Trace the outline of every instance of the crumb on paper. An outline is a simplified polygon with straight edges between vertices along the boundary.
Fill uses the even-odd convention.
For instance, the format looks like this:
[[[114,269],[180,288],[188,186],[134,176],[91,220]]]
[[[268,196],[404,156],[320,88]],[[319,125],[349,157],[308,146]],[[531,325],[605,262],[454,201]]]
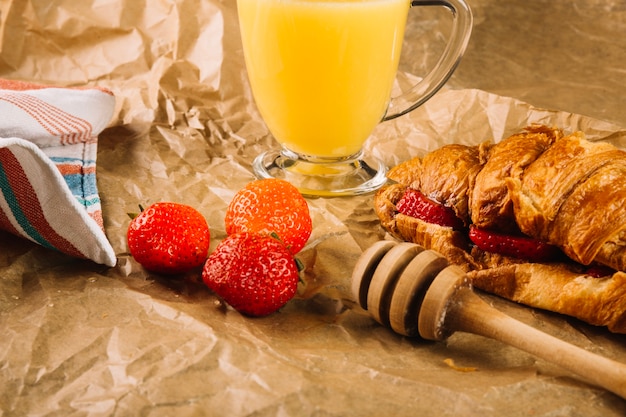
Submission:
[[[457,366],[454,362],[454,360],[450,358],[446,358],[443,362],[445,363],[451,368],[457,371],[462,372],[474,372],[478,370],[476,367],[463,367]]]

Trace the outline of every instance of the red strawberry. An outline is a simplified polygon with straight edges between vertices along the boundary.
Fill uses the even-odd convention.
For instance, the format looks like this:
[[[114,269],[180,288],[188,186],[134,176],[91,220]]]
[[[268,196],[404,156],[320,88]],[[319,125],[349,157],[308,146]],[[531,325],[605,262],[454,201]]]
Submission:
[[[151,205],[131,220],[127,233],[127,240],[131,255],[146,269],[153,272],[165,274],[172,274],[183,273],[202,265],[206,259],[210,242],[210,232],[206,221],[202,214],[192,207],[177,203],[162,202]]]
[[[588,275],[594,278],[600,278],[613,275],[617,271],[607,266],[599,264],[594,264],[589,266],[588,266],[585,272]]]
[[[221,242],[207,260],[202,273],[203,282],[227,303],[243,314],[251,316],[263,316],[273,313],[285,305],[295,295],[299,279],[298,267],[293,256],[285,246],[278,240],[270,236],[250,233],[237,233],[229,236]]]
[[[427,222],[437,224],[442,226],[451,227],[458,230],[463,229],[464,225],[461,219],[457,217],[454,210],[428,198],[419,191],[411,188],[407,188],[403,196],[396,205],[397,210],[401,213]]]
[[[560,251],[557,247],[524,235],[513,235],[500,233],[490,230],[483,229],[472,225],[470,226],[469,235],[470,239],[478,248],[487,252],[492,252],[507,256],[528,260],[534,262],[543,262],[553,260],[560,255]]]
[[[225,220],[226,231],[228,235],[241,232],[259,233],[270,235],[276,233],[293,254],[298,253],[304,246],[308,240],[312,231],[312,223],[307,202],[295,186],[284,180],[276,179],[262,179],[251,182],[237,192],[226,211]]]

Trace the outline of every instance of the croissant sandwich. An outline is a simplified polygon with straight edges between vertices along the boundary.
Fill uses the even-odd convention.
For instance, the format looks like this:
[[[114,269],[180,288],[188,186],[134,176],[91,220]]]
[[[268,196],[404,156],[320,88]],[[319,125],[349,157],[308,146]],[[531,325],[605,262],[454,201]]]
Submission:
[[[409,160],[391,169],[388,176],[393,182],[377,192],[374,199],[375,210],[385,230],[398,239],[416,243],[439,252],[464,269],[474,287],[526,305],[572,316],[593,325],[604,326],[614,333],[626,333],[626,266],[626,152],[608,143],[587,141],[581,132],[565,135],[562,130],[541,125],[533,125],[496,144],[488,143],[472,146],[455,144],[447,145],[423,157]]]

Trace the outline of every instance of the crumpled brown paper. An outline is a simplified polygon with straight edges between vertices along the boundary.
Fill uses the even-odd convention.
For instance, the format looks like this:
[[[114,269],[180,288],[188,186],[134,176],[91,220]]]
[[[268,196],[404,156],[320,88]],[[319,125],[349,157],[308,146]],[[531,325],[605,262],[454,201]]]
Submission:
[[[353,304],[349,281],[354,263],[365,248],[385,236],[372,209],[372,196],[309,200],[315,230],[301,257],[307,268],[298,296],[277,314],[261,319],[245,318],[226,306],[198,281],[197,272],[173,281],[145,272],[128,256],[125,235],[129,213],[140,204],[169,199],[193,205],[205,215],[212,229],[211,251],[225,235],[222,216],[235,191],[253,178],[249,165],[256,154],[274,144],[253,103],[245,74],[233,0],[84,1],[54,0],[43,3],[7,0],[0,8],[1,26],[0,76],[70,85],[101,85],[113,90],[119,101],[113,125],[100,136],[97,172],[107,234],[118,256],[118,265],[111,269],[63,256],[1,232],[0,239],[0,408],[3,416],[41,415],[104,416],[253,416],[273,415],[362,416],[376,415],[471,416],[620,416],[626,414],[625,401],[535,357],[498,342],[463,333],[454,334],[445,344],[406,339],[379,325]],[[623,77],[626,19],[624,7],[608,0],[559,4],[541,2],[472,0],[476,23],[470,48],[447,88],[410,115],[379,125],[366,147],[392,165],[450,142],[475,143],[489,139],[498,140],[533,122],[558,125],[569,131],[583,129],[593,140],[607,140],[626,148],[626,118],[619,106],[626,94]],[[567,318],[518,306],[493,297],[486,297],[493,305],[524,322],[591,351],[622,361],[626,359],[626,338]],[[431,9],[412,12],[397,90],[410,83],[436,59],[435,48],[445,41],[447,22]],[[561,111],[545,110],[505,96],[510,95]],[[589,51],[598,59],[585,66]]]

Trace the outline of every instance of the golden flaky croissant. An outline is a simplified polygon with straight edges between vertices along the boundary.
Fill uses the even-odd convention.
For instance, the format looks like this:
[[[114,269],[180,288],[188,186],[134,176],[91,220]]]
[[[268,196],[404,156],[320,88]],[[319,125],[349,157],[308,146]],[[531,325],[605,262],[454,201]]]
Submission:
[[[375,209],[383,227],[396,238],[416,243],[439,252],[466,270],[473,285],[480,289],[523,304],[572,316],[594,325],[605,326],[613,332],[626,333],[626,272],[626,230],[626,152],[607,143],[587,141],[581,132],[566,135],[559,129],[533,125],[497,144],[485,143],[477,146],[447,145],[421,158],[414,158],[393,168],[387,176],[395,183],[381,189],[375,196]],[[546,246],[559,248],[561,255],[546,259],[531,260],[523,255],[499,254],[476,246],[469,237],[469,228],[507,235],[520,234]],[[462,223],[462,228],[437,224],[427,218],[420,219],[397,210],[407,190],[416,190],[428,199],[451,210]]]

